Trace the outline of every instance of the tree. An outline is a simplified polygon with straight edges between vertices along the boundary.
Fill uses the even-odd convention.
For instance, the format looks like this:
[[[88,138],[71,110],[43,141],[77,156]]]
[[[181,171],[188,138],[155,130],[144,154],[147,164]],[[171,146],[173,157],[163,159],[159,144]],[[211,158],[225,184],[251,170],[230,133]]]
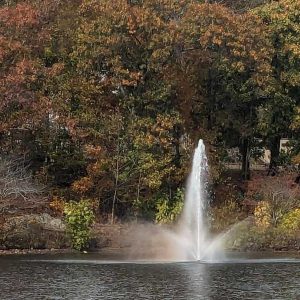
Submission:
[[[61,50],[67,54],[66,60],[70,63],[65,64],[63,72],[50,85],[52,102],[56,104],[56,108],[73,140],[79,143],[85,150],[85,158],[88,163],[86,175],[74,183],[74,189],[87,195],[95,197],[101,202],[103,211],[110,212],[113,221],[116,209],[121,215],[125,204],[140,208],[143,201],[150,202],[149,206],[155,207],[155,200],[159,193],[168,194],[171,201],[177,189],[178,184],[182,184],[184,177],[184,165],[189,150],[180,147],[180,140],[184,131],[182,119],[178,107],[178,98],[176,94],[174,77],[169,74],[174,57],[172,28],[175,19],[187,5],[183,2],[157,1],[129,2],[120,0],[112,2],[108,1],[84,1],[80,7],[80,14],[78,26],[71,37],[72,51]]]
[[[246,0],[221,0],[215,2],[219,2],[224,5],[229,7],[235,11],[239,13],[244,13],[242,12],[248,11],[254,8],[270,2],[270,0],[250,0],[252,1]]]
[[[34,6],[25,2],[21,2],[15,5],[0,7],[0,62],[1,66],[0,79],[0,92],[1,96],[0,101],[1,120],[0,129],[2,140],[9,135],[11,136],[18,131],[29,131],[43,119],[48,110],[48,99],[42,95],[40,90],[43,77],[43,67],[37,55],[41,50],[39,45],[46,40],[44,35],[39,30],[42,17]],[[34,119],[32,117],[34,111]]]
[[[300,1],[280,0],[257,8],[253,12],[260,16],[266,25],[268,26],[270,39],[275,50],[272,56],[272,60],[273,74],[275,79],[274,88],[271,94],[268,102],[261,111],[261,131],[268,143],[271,151],[271,156],[270,169],[276,169],[278,164],[280,143],[281,137],[291,136],[291,124],[296,111],[295,106],[299,101],[298,97],[300,90],[300,73],[299,69],[300,63],[300,41],[299,28],[300,22],[299,17]]]
[[[228,146],[239,146],[241,150],[243,159],[243,178],[248,179],[250,175],[249,171],[249,158],[252,139],[256,130],[258,108],[263,104],[270,92],[271,72],[271,61],[270,56],[273,51],[264,26],[257,16],[250,14],[236,14],[224,7],[216,4],[194,4],[187,10],[182,27],[182,38],[185,44],[183,51],[187,70],[193,70],[191,78],[198,94],[202,95],[202,104],[198,105],[200,108],[199,112],[193,112],[207,119],[207,129],[217,128]],[[197,102],[201,99],[198,95]]]

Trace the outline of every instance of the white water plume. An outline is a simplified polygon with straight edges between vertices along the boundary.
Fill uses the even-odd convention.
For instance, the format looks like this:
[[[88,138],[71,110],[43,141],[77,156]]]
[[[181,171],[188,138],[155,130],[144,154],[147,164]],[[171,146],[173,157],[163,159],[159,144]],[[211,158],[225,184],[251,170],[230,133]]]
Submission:
[[[180,223],[182,235],[184,236],[188,243],[188,258],[192,259],[199,260],[203,257],[207,244],[208,233],[206,219],[206,210],[208,205],[208,201],[206,195],[206,185],[207,181],[206,177],[208,172],[208,165],[205,150],[205,146],[202,140],[200,139],[197,147],[194,152],[192,168],[188,181],[186,194],[183,213]]]

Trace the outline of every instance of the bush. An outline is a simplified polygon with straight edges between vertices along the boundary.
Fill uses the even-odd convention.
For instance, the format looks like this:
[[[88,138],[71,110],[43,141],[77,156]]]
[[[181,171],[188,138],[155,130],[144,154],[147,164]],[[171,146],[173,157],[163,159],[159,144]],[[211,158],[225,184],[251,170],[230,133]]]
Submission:
[[[95,217],[92,207],[91,201],[87,200],[80,200],[80,202],[76,202],[72,201],[65,204],[64,209],[65,216],[65,220],[67,224],[68,231],[71,235],[72,245],[74,249],[78,250],[82,250],[87,247],[88,243],[90,239],[90,228],[94,221]]]
[[[255,201],[256,203],[258,200],[258,206],[256,210],[256,218],[259,223],[263,213],[265,218],[267,222],[271,225],[276,227],[281,223],[283,216],[299,206],[300,202],[300,190],[298,186],[293,184],[293,176],[289,175],[283,175],[285,176],[269,177],[260,177],[253,179],[249,187],[246,195],[246,199]]]
[[[271,214],[270,204],[269,203],[265,201],[260,201],[262,202],[259,202],[255,209],[254,214],[255,218],[255,222],[256,226],[264,228],[270,227],[272,219]]]
[[[49,204],[50,208],[58,215],[62,216],[64,212],[65,207],[65,203],[64,199],[57,196],[53,196],[50,203]]]
[[[283,216],[282,221],[280,225],[280,228],[285,229],[289,231],[295,231],[300,230],[300,209],[298,208],[288,213]]]
[[[156,216],[156,222],[162,224],[173,223],[181,213],[183,206],[184,197],[184,193],[181,189],[177,189],[174,199],[171,202],[170,199],[166,197],[166,198],[163,197],[159,199],[156,208],[157,209]]]
[[[276,228],[274,227],[262,228],[246,222],[242,224],[244,226],[240,226],[230,235],[226,241],[226,245],[227,249],[243,251],[254,251],[277,250],[281,251],[284,250],[298,250],[300,246],[299,244],[300,242],[298,237],[295,233],[283,229],[278,227]]]

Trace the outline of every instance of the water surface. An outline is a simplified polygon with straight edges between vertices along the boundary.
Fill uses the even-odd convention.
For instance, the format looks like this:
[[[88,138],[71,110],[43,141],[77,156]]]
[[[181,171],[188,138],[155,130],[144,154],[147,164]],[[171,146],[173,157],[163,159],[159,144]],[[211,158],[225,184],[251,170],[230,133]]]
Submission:
[[[143,261],[133,262],[120,261],[120,257],[112,254],[89,255],[15,256],[0,257],[0,284],[1,290],[0,299],[81,299],[183,299],[187,300],[200,299],[281,299],[300,299],[300,260],[296,257],[279,256],[275,257],[257,255],[256,257],[237,257],[226,261],[215,263],[184,262],[178,263],[152,263]]]

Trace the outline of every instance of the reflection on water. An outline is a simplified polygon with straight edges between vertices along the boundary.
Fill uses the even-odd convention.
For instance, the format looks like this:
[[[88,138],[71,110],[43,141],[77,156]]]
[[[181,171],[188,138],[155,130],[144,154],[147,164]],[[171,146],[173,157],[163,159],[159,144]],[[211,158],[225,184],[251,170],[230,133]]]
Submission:
[[[116,257],[101,256],[101,258],[87,255],[71,257],[53,256],[49,257],[45,256],[31,257],[25,256],[0,258],[0,284],[1,290],[0,299],[119,299],[217,299],[300,299],[300,261],[295,259],[262,259],[246,260],[238,259],[216,264],[196,263],[160,263],[152,264],[143,262],[135,263],[108,262]]]

